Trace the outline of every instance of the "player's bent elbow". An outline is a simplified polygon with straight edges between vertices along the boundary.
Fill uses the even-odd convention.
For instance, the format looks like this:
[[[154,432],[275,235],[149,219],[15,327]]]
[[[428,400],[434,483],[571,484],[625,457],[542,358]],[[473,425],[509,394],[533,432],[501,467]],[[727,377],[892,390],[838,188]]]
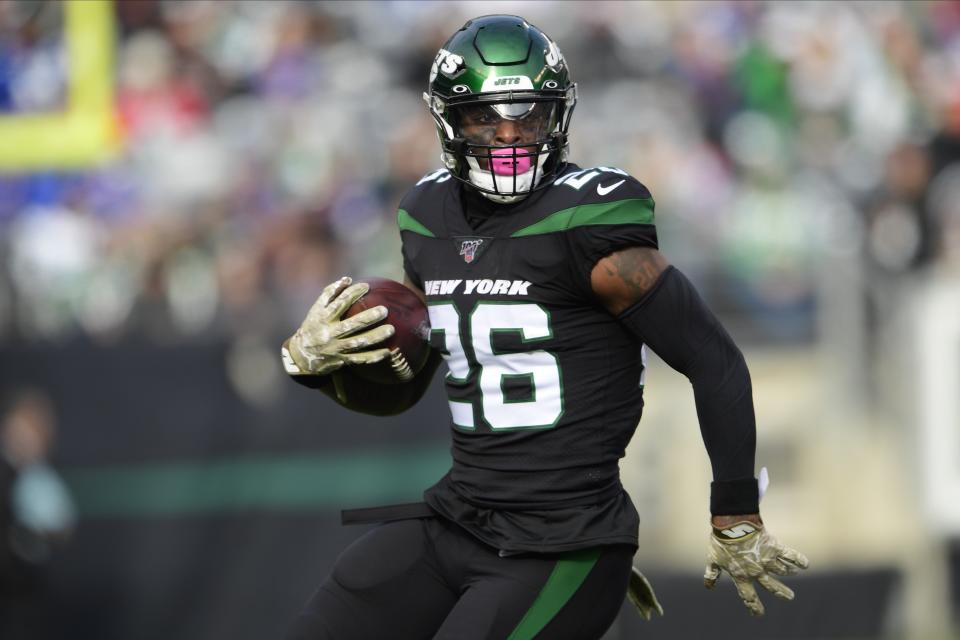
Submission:
[[[345,408],[362,414],[376,416],[391,416],[403,413],[417,404],[427,389],[442,358],[438,352],[431,352],[427,363],[413,379],[405,383],[391,384],[376,382],[355,374],[350,368],[343,368],[328,376],[321,382],[306,384],[302,380],[295,378],[298,382],[319,390]]]

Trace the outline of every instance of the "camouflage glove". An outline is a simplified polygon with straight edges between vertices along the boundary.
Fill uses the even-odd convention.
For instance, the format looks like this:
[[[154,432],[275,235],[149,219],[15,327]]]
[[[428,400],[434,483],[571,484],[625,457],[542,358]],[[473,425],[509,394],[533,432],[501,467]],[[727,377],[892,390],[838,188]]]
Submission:
[[[753,584],[753,579],[776,596],[788,600],[794,599],[794,592],[770,574],[789,575],[809,566],[808,559],[802,554],[780,543],[766,531],[763,525],[742,521],[722,529],[714,528],[710,537],[709,560],[704,576],[704,583],[707,588],[714,588],[722,570],[729,573],[742,600],[752,615],[763,615],[764,609]]]
[[[653,589],[650,583],[644,575],[637,569],[633,567],[631,573],[627,596],[637,609],[639,614],[644,620],[648,621],[652,619],[654,612],[663,616],[663,609],[657,598]]]
[[[387,348],[364,350],[389,338],[394,334],[394,326],[386,324],[358,333],[386,318],[388,312],[385,306],[377,306],[363,311],[345,320],[340,320],[342,315],[370,289],[367,283],[352,284],[351,278],[343,277],[326,287],[309,311],[303,323],[293,336],[284,343],[281,353],[285,369],[290,375],[326,375],[340,368],[345,364],[373,364],[391,356]]]

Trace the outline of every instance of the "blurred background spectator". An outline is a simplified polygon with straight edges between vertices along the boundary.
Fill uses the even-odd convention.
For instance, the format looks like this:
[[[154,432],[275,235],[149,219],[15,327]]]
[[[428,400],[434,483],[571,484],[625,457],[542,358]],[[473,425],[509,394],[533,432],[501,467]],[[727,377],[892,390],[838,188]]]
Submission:
[[[398,432],[369,426],[361,436],[306,423],[329,406],[285,384],[274,353],[327,282],[343,274],[401,277],[395,210],[403,191],[440,163],[435,131],[420,98],[435,51],[466,19],[493,10],[521,14],[558,40],[581,91],[572,129],[572,159],[581,165],[619,166],[647,184],[656,198],[661,246],[689,274],[745,350],[753,372],[760,419],[759,462],[770,465],[774,481],[768,514],[828,575],[818,593],[863,594],[845,626],[809,627],[841,614],[798,586],[802,623],[782,617],[763,637],[838,637],[944,633],[960,614],[960,372],[960,4],[953,2],[398,2],[259,2],[134,0],[114,4],[113,112],[120,142],[111,159],[86,168],[7,171],[0,181],[0,384],[35,383],[62,408],[63,451],[55,458],[79,496],[79,548],[98,548],[91,537],[124,534],[158,536],[177,496],[179,514],[238,512],[251,553],[227,558],[215,542],[236,534],[237,521],[189,537],[178,520],[166,565],[113,573],[66,557],[64,568],[98,579],[84,583],[88,607],[73,602],[74,619],[91,637],[256,637],[253,623],[230,626],[215,614],[235,602],[244,579],[207,585],[208,617],[190,614],[174,594],[196,575],[168,559],[204,557],[240,573],[264,547],[266,519],[253,526],[248,505],[300,505],[298,462],[280,461],[281,480],[230,485],[241,466],[182,475],[182,465],[131,477],[127,465],[222,461],[228,456],[357,450],[365,442],[395,443],[413,435],[440,444],[444,424]],[[688,388],[654,361],[645,417],[623,469],[641,511],[649,547],[637,556],[664,576],[700,563],[703,513],[676,506],[703,499],[707,478],[688,463],[701,454]],[[2,1],[0,5],[0,118],[65,109],[71,72],[62,3]],[[312,520],[322,552],[300,586],[314,584],[344,540]],[[271,624],[281,624],[300,604],[277,591]],[[685,498],[670,501],[650,488],[664,485]],[[134,615],[104,612],[119,598]],[[66,578],[58,583],[68,601],[78,585]],[[155,620],[156,636],[130,620]],[[222,487],[242,487],[217,503]],[[316,511],[353,505],[331,500]],[[126,562],[143,551],[129,542]],[[695,637],[674,629],[662,637]]]
[[[443,38],[477,7],[467,3],[438,11],[429,3],[137,2],[117,3],[116,114],[125,141],[119,158],[89,170],[0,177],[4,293],[0,321],[2,339],[55,340],[81,334],[108,341],[131,333],[163,341],[247,332],[251,321],[264,331],[293,325],[319,285],[342,272],[399,275],[393,214],[402,191],[437,164],[436,137],[419,101],[428,64]],[[960,65],[955,56],[958,9],[953,3],[717,3],[523,5],[563,46],[581,90],[581,106],[573,130],[573,155],[581,164],[612,163],[642,178],[657,196],[665,243],[695,271],[706,295],[761,342],[809,342],[815,333],[816,267],[832,242],[859,245],[880,279],[954,261],[957,249],[952,190],[957,189],[960,117]],[[55,3],[7,3],[0,54],[0,109],[11,115],[59,108],[70,64],[63,57],[62,14]]]
[[[47,461],[56,439],[55,415],[49,399],[41,391],[21,391],[13,397],[0,420],[0,633],[4,639],[23,640],[37,636],[44,624],[44,606],[48,579],[47,574],[53,544],[66,542],[75,524],[75,509],[66,486]]]

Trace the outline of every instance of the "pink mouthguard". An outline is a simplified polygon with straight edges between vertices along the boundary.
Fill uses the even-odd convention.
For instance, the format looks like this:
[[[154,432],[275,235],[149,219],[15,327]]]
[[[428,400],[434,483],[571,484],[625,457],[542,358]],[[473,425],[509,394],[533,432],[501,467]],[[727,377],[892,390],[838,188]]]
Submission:
[[[528,152],[516,147],[508,147],[504,148],[495,148],[491,150],[491,156],[506,156],[504,157],[492,157],[491,161],[494,174],[499,175],[510,175],[526,173],[532,166],[531,154]]]

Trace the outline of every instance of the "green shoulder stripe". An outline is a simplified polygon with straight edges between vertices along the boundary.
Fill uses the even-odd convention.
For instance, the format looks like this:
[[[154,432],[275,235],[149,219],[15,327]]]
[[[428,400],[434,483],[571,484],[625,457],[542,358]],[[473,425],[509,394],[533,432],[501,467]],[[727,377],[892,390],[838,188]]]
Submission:
[[[431,238],[436,237],[434,233],[414,218],[405,209],[398,209],[397,220],[400,231],[408,231]]]
[[[652,224],[654,220],[654,201],[651,197],[620,200],[613,202],[582,205],[558,211],[538,222],[513,233],[511,237],[521,237],[563,231],[579,226],[596,225],[640,224]]]

